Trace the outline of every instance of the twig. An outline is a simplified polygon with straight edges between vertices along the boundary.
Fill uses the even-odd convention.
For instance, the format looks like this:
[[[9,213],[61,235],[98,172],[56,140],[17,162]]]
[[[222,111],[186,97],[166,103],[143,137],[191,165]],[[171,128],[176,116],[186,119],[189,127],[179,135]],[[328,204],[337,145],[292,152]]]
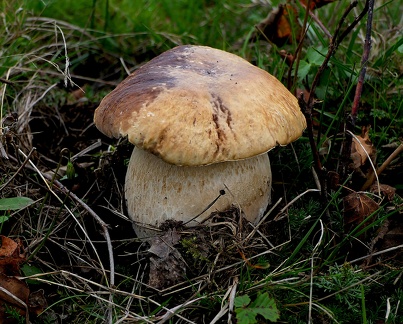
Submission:
[[[307,26],[308,18],[310,11],[310,6],[311,0],[308,0],[307,6],[305,12],[304,18],[303,25],[301,29],[301,34],[299,38],[300,40],[298,45],[293,56],[290,64],[290,68],[288,72],[288,89],[291,89],[292,85],[291,84],[291,74],[293,70],[294,62],[296,62],[294,71],[295,69],[293,84],[294,85],[296,84],[297,76],[297,72],[299,67],[301,52],[305,37],[308,29]]]
[[[401,143],[395,150],[383,163],[376,171],[376,173],[371,173],[371,174],[368,179],[364,184],[361,189],[362,190],[364,191],[365,190],[374,182],[375,178],[375,177],[379,176],[394,159],[402,152],[403,152],[403,143]]]
[[[305,117],[307,123],[307,127],[308,137],[313,157],[314,168],[318,177],[320,185],[322,196],[324,195],[324,187],[325,189],[324,183],[323,169],[321,161],[314,136],[313,127],[312,108],[313,104],[309,104],[309,98],[307,103],[306,100],[305,102],[303,93],[298,95],[298,100],[300,108]],[[311,92],[313,91],[311,88]]]
[[[403,249],[403,244],[401,245],[393,246],[393,247],[380,251],[372,253],[369,255],[368,255],[349,261],[350,265],[352,263],[355,263],[362,260],[386,253],[396,250],[401,249]]]
[[[14,85],[14,83],[13,82],[8,80],[9,79],[1,78],[0,77],[0,82],[3,83],[10,85]]]
[[[346,132],[345,139],[343,144],[342,161],[344,161],[343,166],[343,173],[345,173],[346,167],[350,158],[351,152],[352,138],[348,131],[353,132],[356,122],[358,112],[359,104],[361,98],[364,81],[366,73],[368,60],[370,55],[371,45],[372,20],[373,14],[374,0],[367,0],[363,12],[366,10],[368,13],[366,29],[366,34],[363,53],[361,61],[361,70],[359,75],[352,107],[351,112],[346,121]]]
[[[337,26],[331,41],[329,45],[328,52],[314,79],[312,83],[311,88],[307,102],[308,109],[308,113],[311,114],[313,106],[313,97],[317,86],[319,82],[320,78],[325,70],[331,58],[338,48],[342,40],[346,37],[348,33],[352,30],[362,17],[361,16],[357,17],[351,25],[339,36],[342,24],[345,20],[350,12],[357,6],[358,2],[357,0],[351,2],[343,14]],[[364,7],[363,14],[365,10]],[[356,19],[360,17],[359,20]]]
[[[316,15],[311,11],[309,11],[309,15],[318,25],[322,30],[326,36],[330,39],[333,37],[324,25]],[[306,6],[301,2],[300,5],[306,10],[308,10]]]
[[[3,119],[3,109],[4,101],[7,85],[9,83],[4,82],[4,85],[1,92],[0,109],[0,121],[4,120]],[[6,80],[8,80],[10,76],[11,69],[8,69],[6,77],[5,81]],[[3,135],[3,132],[2,125],[0,125],[0,135]]]
[[[364,81],[366,73],[368,61],[370,53],[371,47],[371,40],[372,22],[373,12],[374,0],[370,0],[366,3],[368,3],[368,12],[366,30],[366,35],[363,54],[361,64],[362,65],[359,77],[352,108],[351,114],[353,125],[354,127],[358,112],[359,102],[361,97],[363,86]]]
[[[159,324],[165,323],[165,322],[169,320],[175,315],[179,316],[178,315],[177,312],[181,310],[183,308],[205,298],[205,296],[203,296],[193,300],[185,302],[186,303],[181,304],[170,309],[167,309],[167,311],[165,314],[158,323]],[[182,317],[182,319],[187,321],[189,323],[195,323],[186,319]]]
[[[103,231],[106,241],[108,249],[109,256],[110,270],[110,286],[114,288],[115,282],[114,259],[113,253],[113,249],[108,229],[108,225],[84,202],[78,197],[57,180],[53,180],[53,184],[61,191],[66,195],[70,196],[73,200],[82,206],[97,222],[101,227]],[[113,311],[112,306],[113,294],[110,294],[109,299],[110,303],[107,305],[109,306],[108,313],[108,319],[109,323],[112,323],[112,313]],[[51,176],[47,174],[41,174],[48,180],[52,180]]]
[[[282,198],[281,198],[272,206],[271,206],[270,210],[265,214],[259,222],[243,241],[244,244],[248,242],[248,241],[256,232],[260,226],[266,219],[277,206],[282,200]]]
[[[318,192],[321,190],[317,189],[307,189],[307,190],[297,196],[292,200],[285,206],[284,206],[274,218],[274,221],[278,221],[284,217],[280,217],[292,204],[306,194],[310,192]]]

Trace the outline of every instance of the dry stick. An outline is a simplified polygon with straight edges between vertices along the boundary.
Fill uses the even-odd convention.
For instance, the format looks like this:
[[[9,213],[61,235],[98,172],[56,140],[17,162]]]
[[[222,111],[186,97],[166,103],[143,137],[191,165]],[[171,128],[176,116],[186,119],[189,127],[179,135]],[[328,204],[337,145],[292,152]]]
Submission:
[[[402,152],[403,152],[403,143],[401,143],[395,150],[383,163],[376,171],[376,176],[375,174],[375,173],[371,173],[371,174],[367,180],[364,184],[361,189],[363,191],[367,189],[374,182],[375,178],[375,177],[380,175],[393,160]]]
[[[326,36],[330,39],[332,38],[332,35],[330,33],[318,17],[311,11],[309,11],[309,15],[318,25],[322,30]],[[306,10],[307,10],[307,6],[305,6],[301,1],[300,5]]]
[[[372,21],[373,16],[374,0],[367,0],[365,7],[368,10],[368,14],[366,28],[366,34],[363,53],[361,63],[361,70],[359,75],[352,107],[351,112],[346,121],[346,130],[345,139],[343,145],[342,160],[344,161],[343,166],[343,178],[345,173],[346,167],[349,162],[351,153],[352,137],[347,131],[353,132],[356,122],[359,105],[361,98],[364,81],[366,73],[369,56],[371,48],[371,43]]]
[[[287,82],[288,89],[291,89],[292,85],[291,84],[291,75],[293,70],[292,68],[294,64],[294,62],[296,62],[295,71],[298,71],[298,69],[300,61],[301,52],[303,44],[307,31],[307,26],[308,18],[310,11],[310,6],[311,0],[308,0],[308,1],[304,18],[303,25],[301,29],[300,41],[290,63],[290,69],[288,70],[288,74],[287,78],[288,80],[288,84]],[[294,76],[293,85],[296,85],[297,75],[297,73],[294,73]]]

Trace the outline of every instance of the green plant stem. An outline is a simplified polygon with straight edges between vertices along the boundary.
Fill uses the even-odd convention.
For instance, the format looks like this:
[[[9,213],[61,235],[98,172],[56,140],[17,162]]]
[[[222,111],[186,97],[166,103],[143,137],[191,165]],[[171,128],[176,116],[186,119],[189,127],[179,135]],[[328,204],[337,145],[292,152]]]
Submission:
[[[362,311],[362,322],[363,324],[367,324],[366,312],[365,295],[364,285],[362,284],[360,285],[361,291],[361,295]]]

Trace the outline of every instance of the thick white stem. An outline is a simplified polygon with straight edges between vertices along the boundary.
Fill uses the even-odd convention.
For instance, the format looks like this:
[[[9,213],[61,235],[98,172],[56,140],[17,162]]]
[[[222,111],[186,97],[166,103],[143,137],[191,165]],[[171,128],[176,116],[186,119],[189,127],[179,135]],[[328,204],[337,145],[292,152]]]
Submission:
[[[168,164],[157,157],[143,150],[135,148],[129,163],[126,179],[125,192],[129,216],[135,223],[134,227],[138,236],[143,237],[152,235],[153,231],[146,229],[143,225],[159,226],[165,221],[171,219],[185,223],[202,213],[188,225],[194,225],[206,218],[214,211],[222,211],[233,205],[240,207],[248,220],[255,223],[259,221],[270,201],[271,187],[271,170],[268,155],[264,154],[243,160],[227,162],[197,167],[185,167]],[[214,204],[203,213],[202,212],[219,196],[222,190],[226,192]]]

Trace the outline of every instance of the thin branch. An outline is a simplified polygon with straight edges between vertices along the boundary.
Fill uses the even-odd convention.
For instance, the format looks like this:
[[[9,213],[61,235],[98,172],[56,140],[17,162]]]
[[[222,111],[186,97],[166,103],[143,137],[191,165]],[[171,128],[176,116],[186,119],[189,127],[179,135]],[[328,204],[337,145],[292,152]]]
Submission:
[[[359,103],[360,101],[365,77],[371,48],[371,42],[372,22],[373,14],[374,0],[370,0],[367,2],[368,8],[368,12],[366,30],[366,35],[363,54],[361,62],[361,69],[356,90],[352,108],[351,114],[353,125],[354,127],[358,111]]]
[[[361,98],[366,72],[367,66],[371,48],[371,44],[372,22],[373,14],[374,0],[367,0],[363,12],[368,10],[368,14],[366,28],[366,34],[363,53],[361,63],[361,70],[359,75],[352,107],[351,112],[347,119],[346,124],[346,130],[345,139],[343,145],[342,159],[343,163],[343,173],[345,173],[346,167],[350,158],[351,152],[352,138],[348,131],[353,132],[356,122],[358,111],[359,105]]]
[[[358,22],[356,17],[354,22],[342,33],[340,37],[339,36],[340,31],[343,23],[347,17],[350,12],[357,6],[358,2],[357,0],[351,2],[343,14],[337,26],[332,40],[329,45],[328,52],[313,81],[311,87],[307,103],[309,109],[308,113],[312,113],[313,103],[313,97],[317,86],[319,82],[320,78],[327,67],[330,60],[338,48],[341,42],[347,35],[346,31],[348,30],[350,32],[355,26]],[[360,17],[364,13],[361,13]]]
[[[403,143],[401,143],[395,150],[383,163],[377,170],[376,173],[377,174],[373,173],[368,177],[368,179],[364,184],[361,189],[362,190],[364,191],[365,190],[374,182],[375,178],[376,177],[380,175],[386,168],[399,154],[403,152]]]

